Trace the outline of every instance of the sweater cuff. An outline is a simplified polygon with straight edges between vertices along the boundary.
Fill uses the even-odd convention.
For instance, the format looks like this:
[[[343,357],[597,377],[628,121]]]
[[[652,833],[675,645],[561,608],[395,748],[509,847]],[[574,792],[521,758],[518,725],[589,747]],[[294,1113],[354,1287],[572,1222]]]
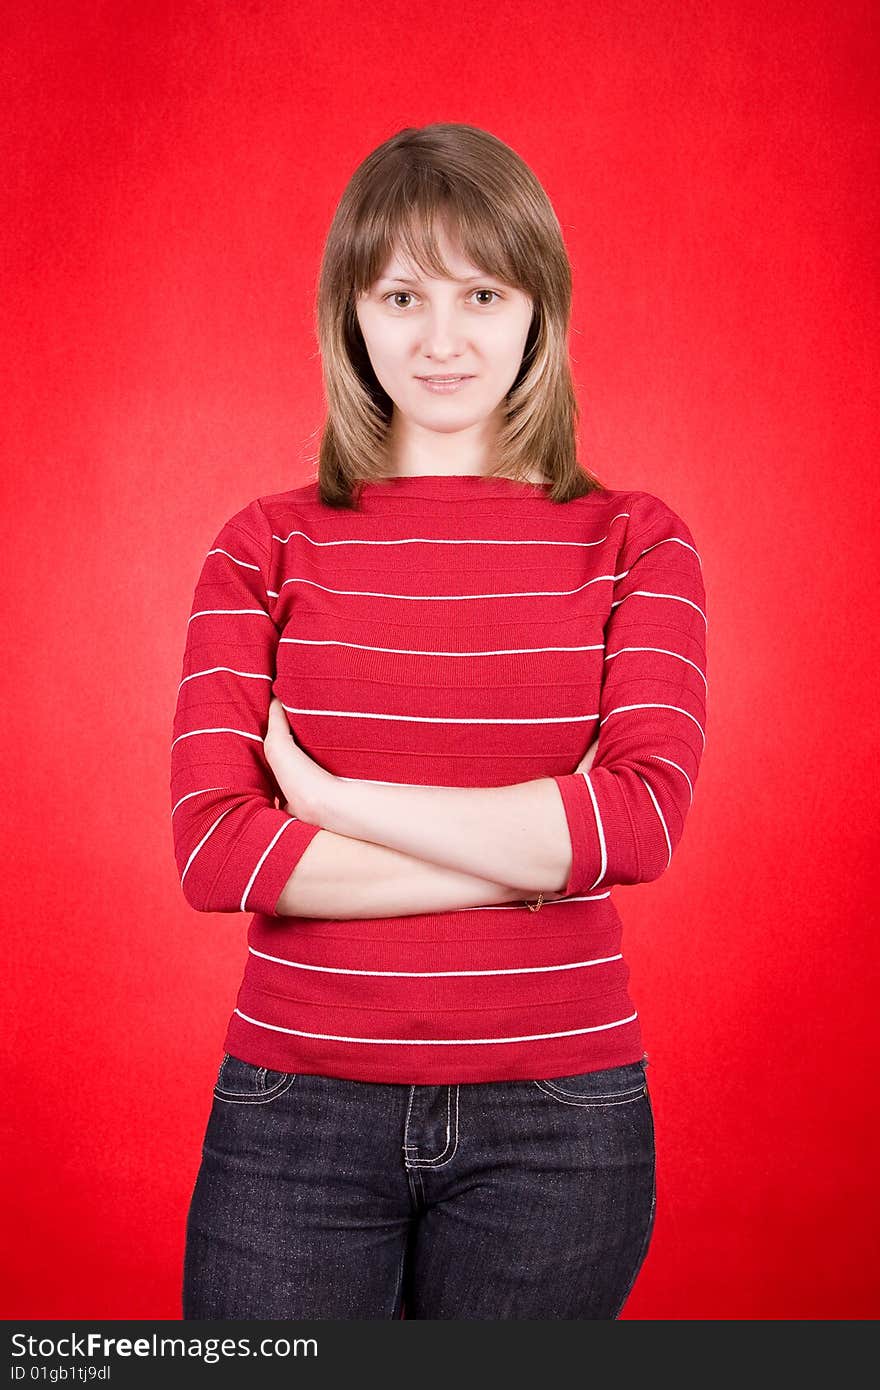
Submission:
[[[282,891],[306,849],[321,827],[276,811],[273,816],[285,815],[285,819],[279,828],[280,832],[260,865],[241,905],[241,911],[276,916],[276,906]]]
[[[563,892],[564,897],[583,891],[584,887],[593,884],[599,872],[599,857],[594,815],[591,811],[588,821],[585,804],[589,794],[583,775],[579,773],[554,776],[562,799],[570,835],[572,854],[572,864]]]

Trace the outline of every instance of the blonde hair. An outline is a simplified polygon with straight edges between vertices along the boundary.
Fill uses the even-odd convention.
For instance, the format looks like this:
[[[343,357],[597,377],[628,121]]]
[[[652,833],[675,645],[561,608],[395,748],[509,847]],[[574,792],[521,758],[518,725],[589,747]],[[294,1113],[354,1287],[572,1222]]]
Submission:
[[[513,149],[485,130],[467,124],[435,123],[422,128],[406,127],[373,150],[356,169],[340,198],[325,242],[317,287],[316,324],[328,408],[319,443],[317,480],[320,500],[330,506],[356,508],[358,486],[389,478],[387,434],[394,406],[373,372],[357,318],[356,303],[382,273],[390,255],[401,249],[422,272],[449,277],[435,238],[437,226],[448,226],[464,253],[479,269],[528,293],[534,306],[521,366],[506,399],[506,418],[496,437],[491,475],[523,480],[536,467],[552,486],[549,499],[563,503],[604,486],[576,460],[578,412],[567,347],[571,300],[571,269],[556,213],[538,179]]]

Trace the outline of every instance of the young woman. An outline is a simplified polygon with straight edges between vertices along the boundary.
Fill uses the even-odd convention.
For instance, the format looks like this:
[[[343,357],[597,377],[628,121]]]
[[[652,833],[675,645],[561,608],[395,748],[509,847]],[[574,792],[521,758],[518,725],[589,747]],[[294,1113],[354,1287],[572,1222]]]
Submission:
[[[314,482],[251,502],[225,524],[210,548],[194,595],[173,732],[171,785],[175,850],[184,896],[196,911],[251,913],[244,976],[227,1031],[187,1224],[182,1315],[189,1319],[614,1319],[620,1314],[647,1251],[654,1216],[654,1135],[639,1020],[629,992],[612,886],[655,880],[668,866],[691,804],[706,733],[706,613],[700,559],[686,523],[654,493],[606,489],[576,461],[576,406],[567,351],[571,274],[558,222],[538,179],[507,145],[476,127],[442,124],[401,131],[368,156],[345,189],[326,241],[316,311],[329,408]]]

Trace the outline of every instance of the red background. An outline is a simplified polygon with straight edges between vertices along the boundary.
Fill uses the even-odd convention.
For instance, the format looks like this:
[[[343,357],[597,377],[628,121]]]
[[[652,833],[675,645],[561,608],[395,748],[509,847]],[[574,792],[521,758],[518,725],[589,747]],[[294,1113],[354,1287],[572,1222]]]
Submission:
[[[226,1024],[244,961],[246,916],[194,914],[181,895],[172,858],[168,791],[171,723],[193,583],[219,524],[250,499],[309,479],[324,405],[311,308],[322,242],[344,183],[367,152],[403,125],[455,119],[484,126],[513,146],[537,172],[557,209],[576,276],[571,350],[582,409],[582,456],[609,486],[657,492],[686,518],[702,553],[709,608],[709,736],[690,822],[671,868],[656,884],[616,889],[647,1043],[658,1133],[659,1201],[655,1240],[624,1316],[635,1319],[876,1319],[877,775],[877,58],[876,6],[851,0],[645,0],[437,6],[389,0],[377,11],[344,3],[17,3],[4,7],[2,177],[6,193],[2,436],[6,485],[6,838],[2,884],[7,952],[4,1077],[7,1318],[178,1318],[184,1222]]]

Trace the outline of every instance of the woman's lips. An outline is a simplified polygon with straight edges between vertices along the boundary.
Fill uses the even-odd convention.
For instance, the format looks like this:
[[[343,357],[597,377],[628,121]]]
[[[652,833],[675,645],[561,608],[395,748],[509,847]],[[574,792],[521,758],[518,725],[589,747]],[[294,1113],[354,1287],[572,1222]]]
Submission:
[[[451,393],[461,388],[474,378],[469,375],[449,378],[439,378],[417,377],[421,384],[431,391],[438,394],[446,394]]]

